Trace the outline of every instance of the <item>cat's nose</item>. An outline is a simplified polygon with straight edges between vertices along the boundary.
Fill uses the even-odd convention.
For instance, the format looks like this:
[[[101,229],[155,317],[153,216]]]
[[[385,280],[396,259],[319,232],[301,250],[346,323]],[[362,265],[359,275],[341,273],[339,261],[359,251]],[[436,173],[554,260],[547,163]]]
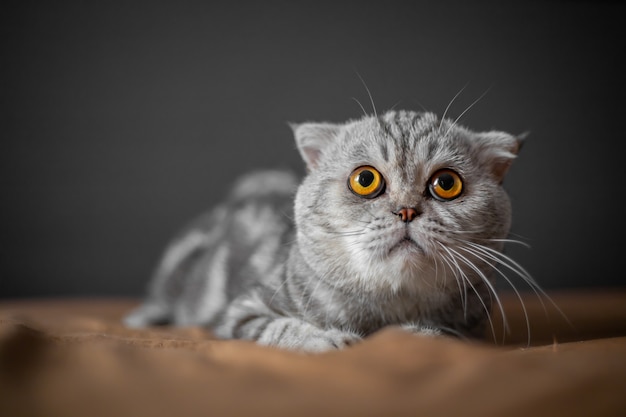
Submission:
[[[414,220],[418,215],[418,213],[416,209],[412,208],[403,208],[393,213],[397,215],[398,215],[403,222],[408,223]]]

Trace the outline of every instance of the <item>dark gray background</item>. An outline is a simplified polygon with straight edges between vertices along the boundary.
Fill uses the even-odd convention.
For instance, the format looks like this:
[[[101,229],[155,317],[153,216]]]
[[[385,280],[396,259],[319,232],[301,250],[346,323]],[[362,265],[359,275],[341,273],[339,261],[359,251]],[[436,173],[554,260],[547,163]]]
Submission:
[[[286,122],[312,120],[342,121],[362,114],[352,96],[371,108],[357,71],[369,86],[379,112],[400,102],[396,107],[441,112],[463,85],[468,85],[449,111],[454,118],[487,89],[487,95],[462,118],[464,124],[476,129],[496,128],[515,133],[532,132],[506,183],[514,205],[514,233],[533,247],[507,249],[546,288],[623,285],[624,222],[621,203],[624,180],[625,49],[624,7],[613,3],[557,2],[520,3],[432,2],[306,2],[172,2],[74,3],[18,1],[3,4],[1,14],[1,113],[0,182],[2,186],[0,245],[0,297],[67,295],[139,295],[163,247],[177,228],[220,198],[237,175],[254,167],[285,167],[302,171]]]

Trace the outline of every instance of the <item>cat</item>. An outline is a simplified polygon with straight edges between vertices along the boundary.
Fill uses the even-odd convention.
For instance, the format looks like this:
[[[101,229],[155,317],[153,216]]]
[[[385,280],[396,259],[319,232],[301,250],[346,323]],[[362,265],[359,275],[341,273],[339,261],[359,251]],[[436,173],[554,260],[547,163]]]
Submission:
[[[189,225],[167,248],[153,278],[146,302],[124,319],[127,325],[137,327],[163,323],[207,326],[220,338],[253,340],[260,344],[308,352],[319,352],[349,346],[386,326],[398,326],[416,334],[480,338],[485,335],[493,299],[499,303],[493,282],[499,265],[505,265],[501,254],[511,223],[511,204],[501,184],[521,145],[521,138],[499,131],[475,132],[430,112],[392,111],[379,115],[368,115],[341,124],[311,123],[292,125],[296,144],[308,172],[300,183],[295,175],[279,171],[254,172],[237,182],[225,202]]]

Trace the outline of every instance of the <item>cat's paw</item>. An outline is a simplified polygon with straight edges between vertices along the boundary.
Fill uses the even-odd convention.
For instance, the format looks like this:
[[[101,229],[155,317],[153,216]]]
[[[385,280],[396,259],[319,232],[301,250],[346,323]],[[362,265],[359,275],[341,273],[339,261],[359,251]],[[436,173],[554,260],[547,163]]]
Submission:
[[[123,318],[123,322],[127,327],[136,328],[141,328],[153,325],[168,324],[171,318],[171,311],[167,306],[149,302],[142,305]]]
[[[268,326],[258,340],[259,344],[313,353],[317,353],[344,348],[352,345],[362,340],[362,337],[356,333],[337,329],[321,329],[308,323],[295,319],[287,318],[275,320]]]
[[[410,333],[423,336],[430,336],[428,337],[440,336],[444,334],[441,329],[433,326],[426,325],[415,323],[409,323],[401,325],[401,329]]]
[[[310,352],[321,352],[334,349],[342,349],[353,345],[361,341],[362,337],[355,333],[336,329],[330,329],[328,330],[322,330],[322,334],[310,338],[306,343],[303,350]]]

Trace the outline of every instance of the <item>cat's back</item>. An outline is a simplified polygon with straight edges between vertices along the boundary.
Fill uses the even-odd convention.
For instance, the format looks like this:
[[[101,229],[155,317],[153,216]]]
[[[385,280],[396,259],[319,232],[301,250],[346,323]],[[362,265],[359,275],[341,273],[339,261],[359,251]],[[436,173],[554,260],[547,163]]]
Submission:
[[[298,179],[293,173],[286,171],[254,171],[240,178],[234,185],[227,200],[214,211],[222,211],[222,220],[226,233],[225,238],[231,244],[233,249],[241,254],[259,245],[266,246],[273,246],[273,241],[283,239],[284,235],[293,232],[293,207],[294,197],[299,183]]]
[[[132,326],[141,326],[163,322],[179,324],[208,324],[217,317],[228,303],[248,287],[281,274],[289,251],[289,242],[294,241],[293,200],[299,182],[297,176],[287,171],[254,171],[237,180],[226,197],[217,205],[190,223],[170,243],[152,280],[149,298],[145,304],[125,321]]]
[[[227,282],[226,289],[229,300],[242,293],[245,286],[263,280],[267,280],[283,267],[289,251],[289,242],[294,241],[293,202],[298,185],[298,178],[292,173],[285,171],[255,171],[244,176],[236,182],[226,202],[216,209],[222,212],[221,224],[215,225],[224,231],[216,245],[224,253],[223,257],[228,258],[223,267]]]

